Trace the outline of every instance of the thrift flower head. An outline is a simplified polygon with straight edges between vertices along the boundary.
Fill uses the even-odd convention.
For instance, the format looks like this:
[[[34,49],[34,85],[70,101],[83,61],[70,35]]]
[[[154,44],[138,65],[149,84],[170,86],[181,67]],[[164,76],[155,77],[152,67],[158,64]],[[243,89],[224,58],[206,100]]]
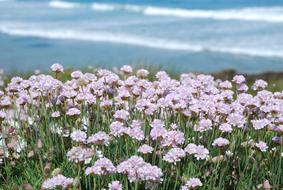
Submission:
[[[79,130],[76,130],[71,133],[71,137],[73,141],[85,143],[87,136],[88,135],[84,132]]]
[[[223,146],[229,145],[230,142],[228,142],[230,141],[224,138],[220,137],[216,139],[215,139],[212,144],[212,146],[221,147],[225,147]]]
[[[124,121],[125,119],[126,121],[129,115],[129,112],[125,110],[117,110],[114,115],[114,118],[120,121],[120,120]]]
[[[71,116],[77,116],[81,114],[80,110],[76,108],[71,108],[67,111],[66,115]]]
[[[52,113],[51,116],[51,117],[56,118],[60,117],[60,112],[58,111],[56,111]]]
[[[181,187],[181,190],[185,190],[194,189],[203,185],[199,178],[190,178],[185,184],[185,185]]]
[[[100,131],[96,133],[88,138],[87,142],[88,144],[90,143],[98,145],[108,145],[109,143],[109,135],[103,131]]]
[[[262,141],[257,142],[259,143],[255,143],[255,145],[260,151],[265,152],[267,151],[268,147],[266,143]]]
[[[122,185],[119,181],[114,181],[108,184],[108,190],[122,190],[123,186]]]
[[[236,84],[240,84],[244,83],[246,79],[245,78],[243,75],[237,75],[235,76],[234,76],[233,80]]]
[[[5,119],[6,115],[6,113],[2,111],[0,111],[0,120]]]
[[[227,123],[223,123],[225,124],[221,124],[219,127],[219,130],[223,132],[231,133],[233,129],[232,128],[230,124]]]
[[[185,149],[185,153],[186,152],[190,155],[194,155],[194,157],[198,160],[204,160],[208,159],[209,155],[209,153],[208,149],[207,149],[202,145],[188,144]]]
[[[132,138],[139,141],[145,140],[143,139],[145,138],[143,130],[139,127],[130,127],[132,128],[127,128],[125,132],[127,134]]]
[[[137,77],[141,78],[145,78],[149,75],[149,71],[144,69],[140,69],[138,70],[136,76],[137,74]]]
[[[42,187],[44,189],[53,189],[57,187],[67,188],[71,186],[72,186],[72,185],[74,181],[72,178],[68,178],[64,176],[59,174],[59,175],[53,177],[48,179],[43,182]]]
[[[195,125],[194,130],[200,132],[202,132],[212,129],[212,123],[210,119],[202,119],[202,121],[201,119],[197,125]]]
[[[230,82],[226,80],[226,81],[221,82],[219,85],[220,88],[227,89],[231,89],[232,87],[232,86],[231,82]]]
[[[86,168],[86,172],[85,170],[86,175],[94,174],[97,175],[106,175],[114,173],[116,170],[115,166],[113,164],[110,159],[104,158],[100,158],[100,159],[96,161],[94,165],[91,167]]]
[[[183,149],[179,148],[171,148],[173,149],[169,150],[169,152],[165,154],[165,157],[164,155],[163,160],[168,161],[166,162],[177,164],[175,163],[181,161],[181,158],[185,157],[185,151]]]
[[[151,127],[155,128],[153,127],[164,127],[164,122],[158,119],[154,119],[154,120],[151,124],[150,123]]]
[[[126,131],[126,128],[122,125],[124,124],[118,121],[116,121],[114,122],[110,125],[110,134],[116,137],[119,137],[123,135]]]
[[[132,67],[128,65],[125,65],[121,67],[120,70],[126,74],[129,74],[133,72],[133,68]]]
[[[175,131],[171,131],[167,132],[164,138],[161,142],[161,145],[164,146],[170,146],[177,147],[175,146],[180,145],[184,143],[185,141],[184,133],[180,131],[174,130]]]
[[[73,147],[72,149],[67,152],[67,156],[69,160],[73,162],[78,163],[86,161],[90,161],[88,160],[91,159],[94,154],[94,151],[92,149],[79,147]]]
[[[253,128],[257,130],[262,129],[271,123],[270,122],[270,121],[266,119],[261,119],[259,120],[251,120],[252,124],[253,124]]]
[[[252,87],[253,90],[262,90],[266,88],[268,84],[267,82],[261,79],[257,80],[256,80]]]
[[[153,149],[151,146],[145,144],[143,145],[138,148],[138,152],[142,153],[143,154],[147,154],[152,153]]]
[[[161,169],[156,166],[152,166],[152,165],[146,162],[140,157],[136,156],[133,156],[127,160],[120,163],[117,167],[118,174],[119,173],[127,174],[129,182],[133,182],[143,181],[158,182],[156,183],[161,182],[163,174]]]
[[[50,67],[53,72],[60,73],[64,72],[63,66],[57,63],[54,64]]]
[[[83,75],[84,74],[80,71],[75,71],[71,73],[71,77],[75,79],[81,78]]]
[[[164,138],[165,136],[166,138],[167,132],[167,131],[164,127],[160,126],[155,126],[155,128],[154,126],[150,132],[150,137],[154,140],[160,140]]]

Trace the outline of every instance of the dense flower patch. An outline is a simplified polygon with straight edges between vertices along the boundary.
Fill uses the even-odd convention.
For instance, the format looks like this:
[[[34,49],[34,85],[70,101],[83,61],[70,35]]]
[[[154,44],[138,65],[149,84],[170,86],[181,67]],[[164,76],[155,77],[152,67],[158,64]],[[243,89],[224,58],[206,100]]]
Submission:
[[[249,90],[242,75],[235,76],[232,81],[215,80],[211,75],[182,74],[179,80],[172,79],[165,71],[156,72],[156,80],[152,81],[148,80],[149,71],[142,69],[134,73],[130,66],[123,66],[119,75],[107,70],[99,70],[94,73],[83,73],[77,70],[71,73],[71,80],[64,82],[57,79],[64,70],[61,65],[55,64],[50,67],[56,75],[34,75],[25,80],[20,77],[13,77],[5,90],[0,92],[0,115],[1,129],[0,152],[1,163],[0,167],[1,177],[0,187],[7,188],[13,183],[25,189],[78,189],[82,190],[101,189],[119,190],[124,189],[182,189],[283,189],[283,147],[282,143],[283,125],[283,92],[272,92],[265,90],[268,84],[262,80],[257,80]]]

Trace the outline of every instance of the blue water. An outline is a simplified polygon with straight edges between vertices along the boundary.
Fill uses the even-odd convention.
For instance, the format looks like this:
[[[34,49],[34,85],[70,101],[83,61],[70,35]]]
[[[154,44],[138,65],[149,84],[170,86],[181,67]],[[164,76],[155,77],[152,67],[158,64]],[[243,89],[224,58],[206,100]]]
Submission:
[[[240,72],[251,73],[283,70],[283,0],[277,0],[147,0],[137,1],[131,0],[93,1],[89,0],[81,1],[70,1],[0,0],[0,67],[8,71],[15,70],[22,71],[38,69],[47,69],[53,62],[59,62],[67,67],[75,67],[101,65],[108,67],[119,66],[123,64],[154,64],[167,69],[173,69],[179,71],[192,71],[211,72],[226,69],[235,69]]]

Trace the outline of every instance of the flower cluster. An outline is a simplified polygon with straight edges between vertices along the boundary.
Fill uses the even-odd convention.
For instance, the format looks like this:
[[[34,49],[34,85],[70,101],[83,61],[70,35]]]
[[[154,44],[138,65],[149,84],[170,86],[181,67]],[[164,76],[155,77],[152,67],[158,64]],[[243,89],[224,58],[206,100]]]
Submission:
[[[53,189],[57,187],[61,187],[65,189],[66,188],[72,186],[72,185],[74,181],[74,179],[65,177],[65,176],[59,174],[59,175],[53,177],[48,179],[43,182],[42,187],[44,189]]]
[[[128,159],[129,160],[124,161],[117,166],[117,170],[119,174],[120,173],[127,174],[129,181],[132,182],[144,181],[157,182],[157,183],[162,181],[162,178],[163,174],[161,169],[156,166],[152,166],[152,165],[144,161],[143,158],[137,156],[133,156]]]
[[[190,155],[194,155],[194,157],[198,160],[203,160],[208,159],[209,155],[209,150],[207,149],[202,145],[198,145],[192,144],[191,143],[186,146],[185,151]]]
[[[203,185],[201,181],[199,180],[201,179],[195,178],[190,178],[185,184],[185,185],[181,187],[181,190],[185,190],[194,189]]]
[[[52,75],[36,74],[26,79],[14,76],[0,93],[0,160],[3,183],[9,183],[11,176],[6,177],[10,170],[19,171],[16,177],[22,181],[35,181],[33,185],[35,189],[40,189],[38,180],[31,180],[25,172],[40,169],[36,172],[38,179],[45,179],[41,185],[46,189],[58,188],[91,189],[108,189],[112,190],[131,189],[222,189],[232,189],[236,187],[250,189],[259,189],[258,184],[268,180],[273,188],[280,187],[282,172],[280,165],[282,161],[283,131],[283,92],[268,92],[268,83],[257,79],[250,89],[244,75],[237,75],[230,81],[216,80],[210,75],[186,73],[181,75],[179,79],[173,79],[164,71],[158,71],[154,78],[149,71],[142,69],[136,71],[128,64],[115,72],[101,69],[85,73],[74,70],[69,76],[60,64],[51,65]],[[49,171],[54,167],[59,167],[68,178]],[[18,180],[10,182],[18,185]],[[0,182],[0,190],[9,188],[2,187]],[[47,176],[54,176],[47,180]]]
[[[107,175],[115,172],[116,170],[115,166],[113,164],[110,159],[104,158],[100,158],[100,159],[96,161],[94,165],[91,167],[86,168],[86,172],[85,170],[86,175],[94,174],[97,175]]]

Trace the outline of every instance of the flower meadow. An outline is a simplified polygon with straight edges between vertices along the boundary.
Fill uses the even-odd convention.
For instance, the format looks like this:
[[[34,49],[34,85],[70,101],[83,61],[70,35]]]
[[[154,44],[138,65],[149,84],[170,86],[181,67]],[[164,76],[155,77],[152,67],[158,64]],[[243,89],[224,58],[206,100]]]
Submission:
[[[26,190],[39,189],[104,190],[154,189],[175,190],[201,189],[206,190],[235,189],[239,190],[264,189],[283,189],[283,92],[272,92],[265,90],[268,85],[264,80],[256,80],[252,86],[247,86],[245,76],[237,75],[230,81],[216,80],[210,75],[186,73],[180,75],[179,79],[172,79],[165,71],[158,71],[153,80],[149,79],[149,71],[144,69],[135,70],[130,66],[126,65],[121,68],[119,73],[103,69],[90,73],[72,72],[69,80],[59,80],[65,69],[59,64],[53,64],[51,68],[53,75],[35,74],[26,79],[14,76],[0,93],[0,135],[0,189],[22,189]]]

